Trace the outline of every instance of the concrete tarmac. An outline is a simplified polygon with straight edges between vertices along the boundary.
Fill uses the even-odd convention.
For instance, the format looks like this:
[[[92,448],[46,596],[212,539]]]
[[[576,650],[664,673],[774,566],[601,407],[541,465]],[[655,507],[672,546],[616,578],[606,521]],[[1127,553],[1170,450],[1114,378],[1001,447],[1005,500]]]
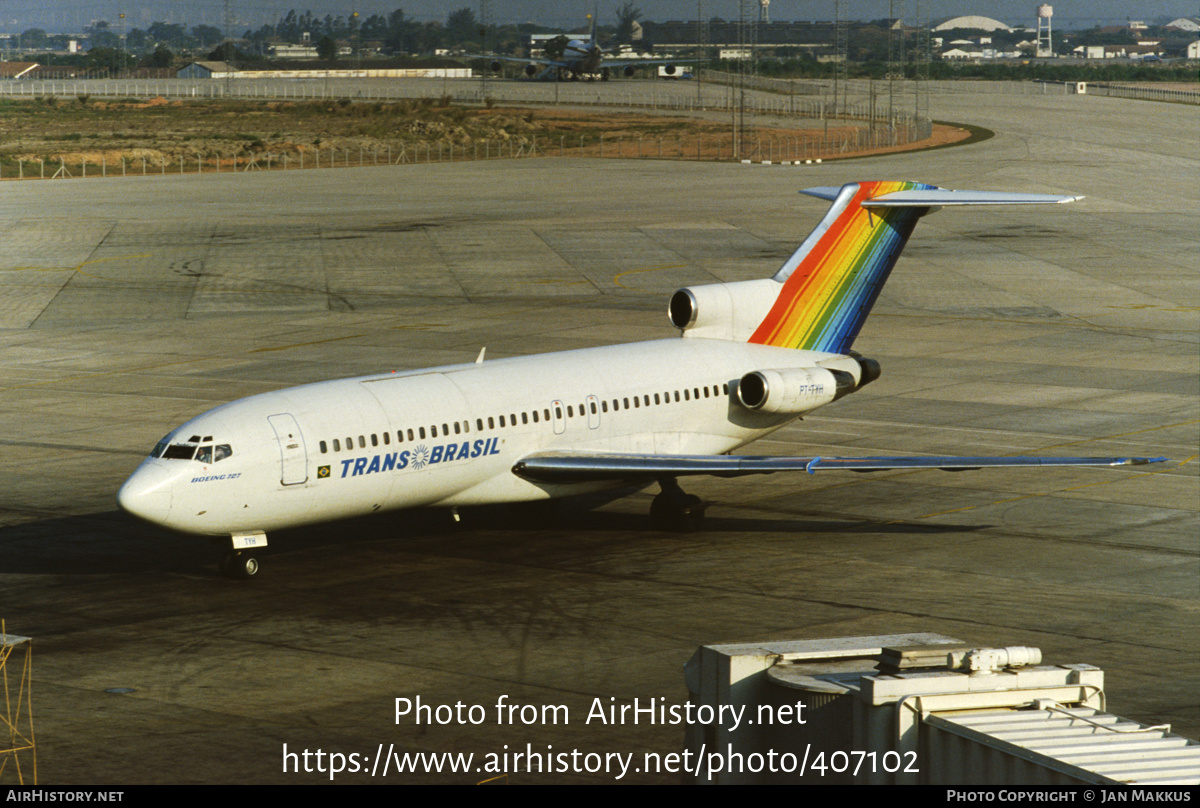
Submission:
[[[373,760],[378,750],[475,753],[553,752],[667,754],[681,749],[680,726],[586,721],[591,706],[686,700],[681,667],[701,643],[936,631],[983,645],[1038,645],[1049,663],[1089,663],[1105,670],[1109,711],[1199,737],[1198,429],[1196,108],[1089,96],[937,96],[934,117],[989,126],[998,136],[975,146],[803,167],[554,159],[0,185],[0,614],[11,633],[32,636],[38,779],[43,784],[328,782],[329,752]],[[254,582],[221,579],[208,543],[143,525],[115,509],[115,490],[161,436],[186,419],[227,400],[290,385],[363,373],[497,357],[670,336],[665,301],[679,285],[768,277],[818,220],[826,206],[795,191],[863,179],[914,179],[953,188],[1087,194],[1065,207],[947,210],[923,220],[855,347],[883,364],[880,381],[756,445],[775,454],[978,453],[1169,456],[1167,464],[1136,468],[797,475],[689,482],[684,488],[712,501],[706,531],[683,535],[652,532],[646,516],[653,489],[589,511],[473,513],[456,529],[439,513],[396,513],[275,534]],[[396,698],[484,709],[443,723],[395,718]],[[480,782],[488,772],[342,775],[335,782]],[[510,774],[511,783],[618,781],[611,770]],[[567,707],[530,723],[497,724],[495,704]],[[619,782],[678,782],[678,774],[640,771]]]

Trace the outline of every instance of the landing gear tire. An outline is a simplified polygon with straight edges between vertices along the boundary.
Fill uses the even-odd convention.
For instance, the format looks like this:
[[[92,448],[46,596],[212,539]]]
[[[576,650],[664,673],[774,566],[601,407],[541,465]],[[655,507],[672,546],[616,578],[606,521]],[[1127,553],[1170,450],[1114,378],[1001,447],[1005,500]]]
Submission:
[[[694,532],[700,530],[703,525],[706,505],[698,496],[687,494],[681,490],[676,482],[672,480],[659,482],[663,491],[652,500],[650,511],[651,523],[658,529],[666,531],[683,532]]]
[[[220,570],[224,576],[236,579],[251,579],[258,573],[260,565],[256,558],[243,552],[234,551],[226,554],[220,562]]]

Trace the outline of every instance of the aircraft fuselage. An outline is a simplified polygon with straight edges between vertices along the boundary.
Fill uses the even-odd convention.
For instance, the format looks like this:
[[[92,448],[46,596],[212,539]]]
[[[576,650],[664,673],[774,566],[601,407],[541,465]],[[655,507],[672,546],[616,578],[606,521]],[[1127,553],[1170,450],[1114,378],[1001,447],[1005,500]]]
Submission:
[[[463,506],[544,499],[617,487],[616,481],[562,484],[533,483],[512,473],[514,463],[530,453],[557,449],[664,454],[723,454],[753,441],[802,414],[757,412],[744,407],[735,396],[738,379],[755,369],[823,366],[859,375],[859,364],[850,357],[720,340],[676,339],[596,348],[322,382],[249,397],[209,411],[176,428],[142,464],[118,494],[123,507],[155,523],[186,532],[214,535],[273,530],[379,511],[424,506]],[[832,390],[814,394],[810,410],[832,399]],[[183,456],[193,444],[198,449],[190,459]]]

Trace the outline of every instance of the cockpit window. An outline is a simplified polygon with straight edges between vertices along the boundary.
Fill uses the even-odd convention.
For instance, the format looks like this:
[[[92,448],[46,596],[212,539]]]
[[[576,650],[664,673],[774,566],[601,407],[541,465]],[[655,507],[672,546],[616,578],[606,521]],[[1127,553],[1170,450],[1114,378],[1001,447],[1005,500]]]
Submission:
[[[181,459],[190,460],[194,455],[198,447],[180,444],[175,444],[169,446],[161,456],[165,459]]]
[[[218,462],[233,455],[231,444],[221,444],[213,445],[207,442],[203,446],[188,445],[193,442],[172,444],[163,441],[156,447],[151,456],[166,459],[178,459],[189,460],[194,459],[198,462],[208,464]],[[211,437],[206,436],[205,441],[212,441]]]

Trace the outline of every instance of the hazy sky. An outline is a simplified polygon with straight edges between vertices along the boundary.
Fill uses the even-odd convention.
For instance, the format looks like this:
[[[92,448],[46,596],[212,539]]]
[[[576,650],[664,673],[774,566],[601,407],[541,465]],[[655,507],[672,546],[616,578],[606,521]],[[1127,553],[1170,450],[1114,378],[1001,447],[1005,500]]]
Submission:
[[[125,28],[144,27],[153,22],[222,25],[224,2],[217,0],[0,0],[0,31],[19,32],[35,26],[53,32],[79,31],[92,20],[104,19],[117,29],[121,13],[125,14]],[[277,20],[290,9],[344,17],[356,11],[362,16],[402,9],[410,16],[422,20],[444,20],[450,11],[467,6],[478,12],[480,0],[298,0],[232,0],[238,32]],[[1150,21],[1198,14],[1196,0],[1073,0],[1053,3],[1055,29],[1085,28],[1132,19]],[[569,27],[583,23],[595,0],[489,0],[493,20],[500,23],[533,21],[550,26]],[[1036,0],[924,0],[924,17],[936,19],[963,14],[985,14],[1007,23],[1033,25],[1037,4]],[[771,0],[770,17],[774,21],[834,19],[833,0]],[[696,19],[697,0],[634,0],[646,19],[663,20]],[[847,0],[848,16],[853,19],[875,19],[889,16],[889,0]],[[702,16],[735,20],[739,17],[740,0],[701,0]],[[623,0],[607,0],[598,4],[601,23],[611,22]],[[895,0],[897,16],[914,19],[917,5],[913,0]],[[757,7],[757,0],[748,0],[748,7]]]

